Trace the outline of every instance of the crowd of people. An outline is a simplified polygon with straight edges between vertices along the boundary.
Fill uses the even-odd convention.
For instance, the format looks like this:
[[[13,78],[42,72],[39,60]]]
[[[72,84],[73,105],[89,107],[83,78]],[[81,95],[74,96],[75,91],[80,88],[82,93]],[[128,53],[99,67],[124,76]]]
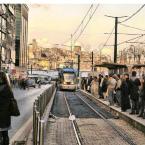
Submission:
[[[145,105],[145,76],[143,75],[139,78],[137,75],[136,71],[132,71],[131,75],[130,75],[127,73],[121,75],[119,74],[113,74],[105,75],[99,74],[99,76],[92,77],[92,76],[82,78],[81,85],[81,89],[85,90],[89,92],[95,96],[95,97],[109,101],[109,105],[111,106],[113,105],[117,107],[121,107],[121,111],[125,113],[128,109],[132,110],[130,112],[131,116],[132,114],[136,114],[139,117],[141,117],[145,119],[145,113],[144,109]]]
[[[25,77],[27,78],[11,78],[11,81],[12,87],[17,88],[23,89],[24,90],[30,87],[31,86],[35,87],[36,82],[39,88],[40,86],[41,88],[41,82],[38,78],[38,80],[36,80],[29,78]]]

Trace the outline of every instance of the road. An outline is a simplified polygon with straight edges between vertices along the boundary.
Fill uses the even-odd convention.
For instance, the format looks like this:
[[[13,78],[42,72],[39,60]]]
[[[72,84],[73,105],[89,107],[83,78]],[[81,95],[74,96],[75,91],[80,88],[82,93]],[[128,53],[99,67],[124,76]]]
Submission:
[[[12,117],[12,122],[11,124],[12,128],[9,132],[10,139],[14,134],[15,134],[20,127],[22,127],[25,122],[31,117],[32,113],[33,103],[34,101],[37,97],[38,96],[47,88],[51,85],[44,85],[42,86],[40,87],[42,88],[32,88],[24,90],[19,90],[21,89],[15,88],[13,89],[14,95],[17,101],[19,109],[20,109],[20,114],[22,114],[18,117]]]

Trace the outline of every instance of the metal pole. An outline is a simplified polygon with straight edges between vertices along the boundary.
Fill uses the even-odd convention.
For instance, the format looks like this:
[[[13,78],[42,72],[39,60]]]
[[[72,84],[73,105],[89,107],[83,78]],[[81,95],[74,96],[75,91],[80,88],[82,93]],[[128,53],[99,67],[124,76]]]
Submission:
[[[72,41],[72,33],[71,36],[71,67],[73,67],[73,62],[72,53],[72,48],[73,50],[72,46],[73,48],[72,44],[73,46]]]
[[[1,40],[0,53],[0,70],[2,70],[2,14],[1,16]]]
[[[113,18],[115,18],[115,36],[114,49],[114,63],[117,63],[117,36],[118,22],[118,18],[123,18],[128,16],[115,17],[106,15],[105,16]]]
[[[31,75],[32,73],[32,64],[31,66]]]
[[[40,120],[40,139],[39,137],[40,141],[39,139],[39,145],[44,145],[44,129],[45,121],[44,120]]]
[[[80,68],[80,54],[78,54],[78,76],[79,78]]]
[[[94,70],[94,65],[93,67],[94,61],[94,59],[93,50],[91,54],[92,54],[92,58],[91,56],[92,60],[92,73]]]
[[[115,17],[115,36],[114,49],[114,63],[117,63],[117,38],[118,24],[118,17]]]

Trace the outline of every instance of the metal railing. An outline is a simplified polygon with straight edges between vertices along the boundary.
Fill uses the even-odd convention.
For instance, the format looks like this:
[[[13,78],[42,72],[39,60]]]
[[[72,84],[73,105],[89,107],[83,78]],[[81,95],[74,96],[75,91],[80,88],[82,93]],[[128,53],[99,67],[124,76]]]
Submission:
[[[46,108],[55,90],[55,84],[56,83],[52,84],[52,86],[45,91],[38,97],[37,98],[35,101],[33,105],[33,145],[42,145],[44,144],[45,124],[48,121],[44,119],[45,113]]]

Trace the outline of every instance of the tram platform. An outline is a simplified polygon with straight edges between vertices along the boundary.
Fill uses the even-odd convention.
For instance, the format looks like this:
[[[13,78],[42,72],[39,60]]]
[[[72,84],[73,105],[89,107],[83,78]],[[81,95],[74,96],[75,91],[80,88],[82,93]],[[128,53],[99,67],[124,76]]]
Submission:
[[[128,109],[128,112],[121,112],[120,108],[118,108],[114,106],[109,106],[108,102],[96,98],[89,93],[85,91],[81,90],[79,90],[74,94],[73,92],[54,92],[53,97],[56,95],[56,100],[54,99],[54,105],[58,107],[54,107],[51,111],[51,115],[47,118],[46,123],[45,130],[42,137],[43,139],[43,143],[37,142],[40,145],[45,145],[49,144],[54,145],[58,145],[60,144],[67,145],[69,144],[74,145],[78,144],[76,138],[76,134],[74,130],[73,129],[73,125],[70,118],[67,113],[68,113],[65,102],[64,96],[66,96],[68,102],[70,103],[71,111],[73,110],[76,117],[76,123],[78,128],[77,132],[82,140],[84,145],[85,144],[89,145],[94,144],[99,144],[106,145],[109,141],[109,145],[124,145],[129,144],[124,140],[118,136],[118,135],[115,130],[112,130],[112,127],[105,123],[107,122],[100,117],[91,117],[90,114],[87,109],[88,108],[84,108],[82,103],[81,102],[75,94],[83,94],[89,98],[90,102],[88,103],[92,102],[95,106],[94,102],[103,109],[108,110],[107,112],[110,112],[114,114],[113,117],[110,117],[106,119],[108,120],[115,124],[115,126],[118,126],[123,129],[121,131],[134,140],[137,144],[142,145],[143,145],[145,140],[144,137],[145,125],[145,121],[142,119],[134,115],[130,115]],[[34,145],[34,140],[33,131],[31,131],[27,139],[27,141],[26,145]],[[52,106],[52,102],[51,104],[49,103],[47,108],[51,108]],[[118,119],[114,118],[114,115],[119,117],[124,119]],[[76,114],[76,111],[80,110],[78,111],[82,113],[81,114]],[[87,113],[83,113],[84,109],[85,111],[86,109]],[[50,112],[50,109],[47,109],[47,112]],[[78,108],[78,109],[79,110],[74,110],[74,108]],[[131,125],[132,125],[138,129],[133,128]],[[143,133],[141,134],[140,129]],[[80,106],[83,108],[78,107]]]
[[[120,107],[112,106],[110,106],[108,101],[100,99],[99,99],[95,97],[91,94],[83,90],[80,90],[80,92],[81,92],[91,99],[91,100],[95,101],[95,102],[103,107],[115,115],[116,117],[121,118],[126,121],[134,127],[138,129],[144,133],[145,133],[145,119],[138,117],[136,116],[138,115],[131,115],[129,114],[130,110],[129,108],[126,112],[122,112]]]

